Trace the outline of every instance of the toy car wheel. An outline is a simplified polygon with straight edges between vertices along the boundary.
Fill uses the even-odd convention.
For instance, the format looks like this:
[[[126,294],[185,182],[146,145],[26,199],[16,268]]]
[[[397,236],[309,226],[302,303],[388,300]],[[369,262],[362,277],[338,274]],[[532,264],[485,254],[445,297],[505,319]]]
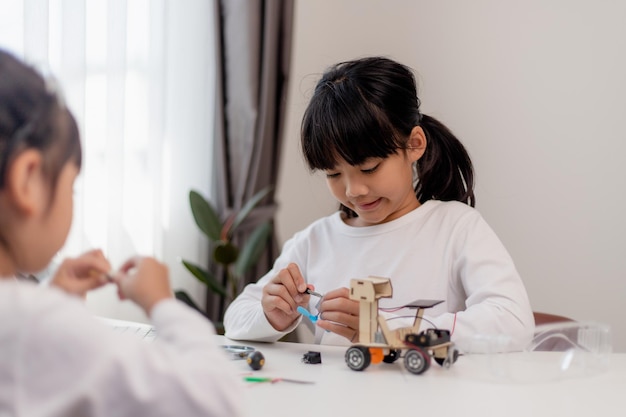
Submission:
[[[449,349],[447,356],[444,358],[435,358],[436,362],[443,367],[448,368],[454,363],[457,361],[459,354],[458,350],[454,349]]]
[[[406,369],[410,372],[414,374],[421,374],[429,369],[430,363],[429,358],[426,354],[421,351],[414,349],[409,349],[406,353],[404,357],[404,364]]]
[[[352,346],[346,351],[345,358],[346,363],[350,369],[357,371],[361,371],[367,368],[370,364],[371,360],[371,356],[368,348],[361,346]]]
[[[448,356],[448,358],[450,361],[450,365],[451,365],[456,362],[459,356],[459,351],[456,349],[452,349],[452,354]]]
[[[395,349],[391,349],[388,354],[383,357],[383,362],[388,363],[394,363],[399,357],[399,351]]]

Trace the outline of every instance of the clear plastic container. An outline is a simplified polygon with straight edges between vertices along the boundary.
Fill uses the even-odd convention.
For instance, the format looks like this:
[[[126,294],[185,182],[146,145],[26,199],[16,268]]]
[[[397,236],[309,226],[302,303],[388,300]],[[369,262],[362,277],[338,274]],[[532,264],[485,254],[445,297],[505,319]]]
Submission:
[[[522,383],[527,382],[552,381],[567,378],[585,377],[598,374],[608,370],[612,351],[610,327],[606,324],[591,322],[562,322],[537,326],[531,343],[521,352],[502,353],[509,351],[510,338],[500,335],[480,335],[462,342],[465,366],[475,366],[475,374],[488,379]]]

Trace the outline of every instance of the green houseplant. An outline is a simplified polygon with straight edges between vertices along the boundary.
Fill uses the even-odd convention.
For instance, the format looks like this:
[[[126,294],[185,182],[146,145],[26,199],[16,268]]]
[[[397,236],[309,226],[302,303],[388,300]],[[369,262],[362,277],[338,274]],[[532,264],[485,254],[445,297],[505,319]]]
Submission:
[[[266,187],[255,194],[241,209],[222,220],[218,215],[212,204],[196,191],[191,190],[189,194],[190,207],[195,221],[202,233],[208,238],[212,257],[211,261],[222,267],[226,279],[216,276],[207,268],[193,263],[183,259],[182,262],[185,267],[194,277],[207,286],[208,290],[220,295],[225,301],[224,305],[228,305],[240,292],[243,288],[244,283],[243,279],[246,272],[257,263],[266,246],[273,227],[270,222],[266,221],[257,226],[239,248],[233,241],[235,233],[250,213],[268,194],[272,188]],[[176,291],[176,297],[197,308],[191,299],[182,291]]]

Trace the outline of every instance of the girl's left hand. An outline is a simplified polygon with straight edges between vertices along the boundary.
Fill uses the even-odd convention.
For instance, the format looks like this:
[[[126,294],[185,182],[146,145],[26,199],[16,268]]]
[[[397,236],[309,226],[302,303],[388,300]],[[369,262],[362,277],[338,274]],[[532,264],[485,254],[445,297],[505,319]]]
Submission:
[[[349,298],[349,288],[339,288],[325,294],[318,308],[319,314],[316,324],[322,328],[340,335],[353,342],[358,340],[359,326],[359,303]]]
[[[88,291],[103,286],[108,282],[106,276],[111,267],[101,250],[92,250],[76,258],[69,258],[64,260],[60,265],[50,283],[51,286],[55,286],[60,288],[71,294],[84,297]]]

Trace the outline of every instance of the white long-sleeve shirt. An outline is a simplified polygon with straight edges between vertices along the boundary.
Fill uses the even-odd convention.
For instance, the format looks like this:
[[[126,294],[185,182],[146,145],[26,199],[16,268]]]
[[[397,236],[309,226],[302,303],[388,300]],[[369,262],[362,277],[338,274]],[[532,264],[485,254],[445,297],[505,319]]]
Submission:
[[[80,299],[66,294],[60,290],[6,279],[0,279],[0,416],[52,417],[93,416],[121,417],[126,416],[239,416],[243,391],[242,384],[226,355],[214,340],[215,330],[208,320],[176,300],[163,300],[153,308],[151,319],[158,332],[158,338],[150,343],[114,331],[91,316]]]
[[[314,285],[316,291],[322,294],[340,287],[349,287],[351,279],[372,276],[391,278],[393,297],[379,299],[379,308],[389,308],[402,306],[418,299],[436,299],[444,302],[426,311],[421,328],[436,327],[453,331],[452,338],[465,344],[477,336],[506,335],[510,337],[509,345],[497,347],[506,350],[522,350],[532,338],[534,321],[526,290],[511,258],[499,239],[476,210],[460,202],[444,202],[431,200],[398,219],[382,224],[364,227],[349,226],[343,220],[339,212],[316,221],[287,241],[272,269],[255,284],[249,284],[238,298],[227,309],[224,322],[227,337],[232,339],[274,341],[295,328],[300,320],[284,332],[276,331],[267,320],[261,307],[262,287],[291,262],[297,263],[306,281]],[[316,343],[349,345],[346,339],[316,327]],[[390,328],[409,325],[413,322],[407,319],[389,320]],[[396,317],[416,314],[414,310],[404,309],[394,313]],[[315,312],[316,297],[310,297],[309,310]]]

